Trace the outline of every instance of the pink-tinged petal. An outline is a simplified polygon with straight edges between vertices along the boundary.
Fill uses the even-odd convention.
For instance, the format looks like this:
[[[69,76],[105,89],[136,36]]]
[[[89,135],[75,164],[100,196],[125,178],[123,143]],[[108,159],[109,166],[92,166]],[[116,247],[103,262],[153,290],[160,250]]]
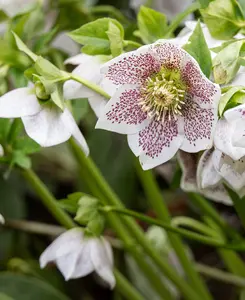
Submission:
[[[197,183],[199,188],[203,189],[208,187],[213,186],[220,182],[221,178],[221,177],[214,166],[213,161],[213,149],[209,149],[211,150],[206,150],[202,155],[199,161],[197,171]]]
[[[176,45],[175,44],[163,41],[159,41],[151,45],[151,49],[155,54],[160,62],[162,66],[168,69],[175,69],[179,70],[183,68],[184,59],[186,55],[186,53],[181,48]]]
[[[217,106],[221,96],[221,91],[219,85],[215,84],[209,80],[205,77],[196,61],[189,55],[186,55],[186,59],[185,66],[182,70],[182,79],[185,83],[187,87],[187,91],[194,101],[198,103],[201,107],[206,108],[215,107]]]
[[[216,126],[214,138],[214,141],[215,147],[235,160],[239,159],[245,155],[245,148],[237,146],[233,143],[233,141],[237,135],[236,125],[235,122],[227,122],[224,118],[219,120]],[[244,127],[242,127],[241,129],[242,131]],[[240,134],[238,138],[241,138]]]
[[[140,161],[144,170],[150,169],[155,167],[167,161],[173,157],[176,153],[180,146],[183,140],[183,136],[179,126],[178,121],[173,118],[170,120],[166,119],[164,123],[155,121],[153,121],[145,128],[138,133],[127,138],[131,139],[135,139],[135,143],[132,149],[134,153],[136,152],[140,157]],[[130,148],[133,144],[129,143]]]
[[[131,134],[136,133],[145,127],[150,122],[147,118],[147,114],[142,110],[139,104],[139,101],[141,97],[141,94],[137,86],[126,85],[121,87],[120,87],[116,93],[106,105],[103,112],[100,117],[96,125],[96,128],[106,129],[112,131],[125,134]]]
[[[217,120],[217,108],[206,109],[202,108],[195,102],[193,102],[190,95],[187,95],[185,99],[185,103],[183,107],[182,112],[184,119],[184,129],[185,137],[182,145],[181,146],[181,150],[188,152],[198,152],[202,150],[208,149],[212,147],[214,131]]]
[[[0,117],[3,118],[15,118],[29,116],[38,113],[42,108],[31,88],[20,88],[9,92],[0,97]]]
[[[27,117],[23,117],[22,120],[26,131],[29,136],[39,144],[43,147],[48,147],[56,145],[62,143],[66,141],[71,137],[72,133],[65,123],[66,117],[66,111],[62,112],[58,107],[51,103],[46,103],[41,111],[35,115]]]
[[[213,155],[213,159],[214,165],[216,169],[225,181],[227,181],[231,187],[237,191],[241,190],[245,185],[245,157],[235,161],[230,157],[218,150],[215,150],[214,154]]]
[[[181,187],[184,191],[197,191],[197,181],[196,176],[198,160],[198,154],[189,153],[179,150],[177,155],[180,166],[182,170]]]
[[[105,74],[105,77],[110,81],[117,85],[126,84],[139,84],[144,82],[146,78],[155,73],[159,71],[161,66],[159,62],[154,55],[153,51],[150,51],[148,46],[144,46],[135,51],[130,52],[123,54],[116,58],[115,58],[103,65],[101,69],[101,73]]]

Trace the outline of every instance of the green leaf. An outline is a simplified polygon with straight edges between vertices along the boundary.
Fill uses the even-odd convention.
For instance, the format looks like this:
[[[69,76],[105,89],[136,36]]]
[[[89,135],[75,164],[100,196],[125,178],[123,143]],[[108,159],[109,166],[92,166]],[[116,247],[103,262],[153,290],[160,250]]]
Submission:
[[[222,95],[221,99],[219,103],[219,115],[222,116],[228,103],[231,99],[235,93],[236,93],[240,90],[244,89],[244,87],[239,87],[239,86],[237,87],[233,87],[227,92],[223,95]]]
[[[88,102],[88,99],[84,98],[82,98],[78,99],[72,100],[73,114],[74,117],[77,123],[79,123],[88,113],[90,109],[90,106]]]
[[[123,41],[124,37],[121,30],[120,31],[119,27],[114,24],[114,23],[110,21],[108,31],[106,32],[108,36],[110,43],[110,47],[112,56],[115,57],[120,55],[123,51]]]
[[[17,300],[57,300],[68,300],[70,299],[47,283],[39,279],[29,277],[17,274],[8,272],[0,274],[0,292],[4,293],[10,297]]]
[[[216,53],[218,53],[226,47],[231,44],[238,41],[238,40],[242,40],[240,39],[233,39],[226,41],[221,44],[222,45],[209,49],[212,51]]]
[[[111,54],[111,44],[107,32],[109,29],[109,25],[111,21],[115,26],[117,26],[120,31],[122,37],[124,34],[124,30],[121,24],[117,21],[113,19],[107,18],[102,18],[95,21],[86,24],[82,26],[78,29],[71,32],[69,35],[72,39],[79,43],[83,45],[82,52],[90,55],[105,54]]]
[[[28,137],[21,137],[20,139],[16,140],[13,146],[14,149],[22,151],[25,155],[32,154],[38,152],[41,148],[39,144],[38,144],[33,140]]]
[[[13,298],[8,296],[8,295],[1,293],[0,294],[0,299],[3,300],[16,300]]]
[[[26,54],[35,62],[37,60],[38,56],[31,51],[22,41],[14,32],[12,32],[14,36],[18,49]]]
[[[245,0],[238,0],[239,3],[243,12],[244,18],[245,16]]]
[[[89,195],[81,197],[78,203],[78,208],[75,219],[77,222],[83,225],[88,225],[86,224],[96,216],[98,212],[99,200],[91,196],[87,196]]]
[[[198,63],[201,69],[205,75],[209,78],[211,71],[212,65],[212,61],[210,52],[207,44],[199,21],[196,26],[195,29],[189,39],[187,44],[183,47]]]
[[[239,41],[232,43],[227,46],[217,54],[213,61],[213,70],[215,82],[219,84],[226,84],[228,83],[234,78],[238,71],[240,67],[241,60],[241,56],[239,55],[243,54],[243,48],[245,41],[243,40],[239,40]]]
[[[215,1],[213,0],[198,0],[202,8],[204,8],[208,7],[208,6],[211,1]]]
[[[23,152],[19,150],[14,150],[16,151],[13,151],[11,164],[14,164],[24,169],[30,169],[31,167],[31,159]]]
[[[47,60],[40,56],[36,58],[35,64],[35,68],[39,75],[43,76],[46,79],[51,80],[58,79],[62,79],[64,75],[63,74],[57,67]]]
[[[163,38],[166,30],[167,26],[166,16],[163,14],[150,8],[143,6],[141,6],[140,10],[137,17],[137,21],[139,29],[140,35],[144,43],[149,44],[147,43],[152,43],[159,39]]]
[[[71,213],[74,214],[77,212],[78,208],[78,203],[81,198],[81,197],[85,196],[85,194],[81,192],[78,192],[68,195],[67,199],[65,199],[59,200],[58,204],[65,210],[66,210]]]
[[[229,39],[233,37],[244,25],[244,19],[242,11],[240,6],[236,0],[216,0],[211,2],[207,8],[200,10],[206,24],[212,36],[218,39]]]
[[[62,110],[64,110],[65,106],[64,102],[63,87],[63,83],[57,83],[55,86],[55,88],[53,92],[52,92],[50,96],[51,96],[51,100]]]

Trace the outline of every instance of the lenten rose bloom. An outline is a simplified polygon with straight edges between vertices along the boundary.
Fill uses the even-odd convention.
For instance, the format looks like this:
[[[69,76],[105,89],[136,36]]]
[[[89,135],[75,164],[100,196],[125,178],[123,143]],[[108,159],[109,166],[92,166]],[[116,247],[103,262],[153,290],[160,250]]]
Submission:
[[[208,198],[214,201],[224,203],[222,204],[230,205],[232,204],[231,200],[221,181],[220,183],[221,177],[214,167],[210,167],[210,157],[213,152],[212,150],[206,150],[199,160],[199,153],[188,153],[183,151],[179,151],[177,156],[182,170],[181,187],[184,191],[189,192],[195,192],[199,193]],[[208,166],[208,172],[206,166]],[[207,185],[207,180],[209,181]],[[218,177],[218,180],[215,178]]]
[[[43,147],[50,147],[65,142],[72,136],[74,137],[77,142],[82,148],[87,155],[89,151],[87,144],[76,123],[72,115],[66,106],[63,111],[50,100],[44,101],[37,98],[33,87],[25,87],[23,88],[19,88],[9,92],[0,97],[0,118],[21,118],[28,136],[34,140]]]
[[[94,271],[109,285],[111,289],[115,287],[115,279],[113,273],[113,253],[110,244],[102,237],[99,238],[95,237],[86,237],[82,229],[78,228],[69,230],[62,234],[43,252],[40,258],[40,265],[43,269],[49,262],[54,262],[66,280],[73,279],[86,276]]]
[[[151,45],[144,46],[135,51],[123,54],[103,65],[101,72],[105,75],[100,86],[118,88],[107,104],[97,123],[96,127],[128,135],[128,142],[131,149],[139,158],[143,168],[147,170],[163,163],[172,158],[179,149],[188,152],[196,152],[212,147],[214,127],[217,121],[217,107],[220,96],[220,87],[205,77],[196,61],[185,51],[179,47],[169,42],[158,42]]]

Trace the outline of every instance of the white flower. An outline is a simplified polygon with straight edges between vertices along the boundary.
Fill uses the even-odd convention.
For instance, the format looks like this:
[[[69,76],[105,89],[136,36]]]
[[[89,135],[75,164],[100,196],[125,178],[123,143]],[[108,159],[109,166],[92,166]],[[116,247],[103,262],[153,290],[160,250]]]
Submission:
[[[45,102],[39,101],[34,93],[33,88],[26,87],[13,90],[0,97],[0,118],[21,118],[23,122],[26,131],[29,136],[43,147],[47,147],[56,145],[65,142],[72,136],[75,138],[78,143],[83,149],[86,154],[88,154],[89,150],[85,140],[78,127],[70,111],[65,107],[64,112],[52,102],[50,101]]]
[[[221,177],[217,172],[212,163],[211,156],[213,152],[212,150],[206,150],[203,154],[199,161],[198,154],[191,153],[187,153],[183,151],[178,151],[178,159],[182,170],[181,187],[184,191],[189,192],[197,192],[212,200],[223,203],[228,205],[232,204],[232,203],[223,185],[220,181]]]
[[[115,287],[115,279],[113,273],[113,253],[110,244],[102,237],[98,238],[86,237],[82,229],[74,228],[62,234],[44,251],[40,258],[40,265],[43,269],[49,262],[55,262],[58,268],[61,272],[66,280],[73,279],[86,276],[94,271],[106,282],[108,283],[111,289]]]
[[[0,213],[0,224],[4,224],[5,222],[4,218]]]
[[[66,60],[65,63],[68,64],[79,65],[73,71],[72,73],[95,84],[100,85],[102,79],[102,75],[100,73],[100,68],[107,58],[108,57],[102,56],[92,56],[84,54],[79,54]],[[102,96],[90,89],[73,80],[68,80],[64,85],[64,98],[68,100],[71,99],[84,98],[88,98],[89,103],[98,118],[107,101]],[[105,90],[109,95],[113,92],[109,89]]]
[[[158,42],[151,45],[144,46],[135,51],[123,54],[103,65],[101,70],[104,76],[100,86],[108,88],[118,88],[107,104],[97,123],[96,127],[128,135],[128,143],[135,155],[139,156],[143,169],[149,169],[161,164],[172,158],[179,149],[189,152],[197,152],[211,147],[213,142],[213,135],[214,127],[217,121],[217,107],[220,96],[220,87],[208,80],[202,72],[197,62],[185,51],[179,47],[169,42]]]
[[[0,0],[0,10],[3,10],[8,16],[13,17],[18,14],[24,13],[31,9],[38,1],[39,0]]]

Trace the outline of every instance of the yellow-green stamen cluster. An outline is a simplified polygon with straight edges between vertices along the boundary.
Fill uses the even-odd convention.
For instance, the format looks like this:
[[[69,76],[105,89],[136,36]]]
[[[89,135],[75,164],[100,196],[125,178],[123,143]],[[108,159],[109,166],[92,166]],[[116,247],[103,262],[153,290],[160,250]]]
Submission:
[[[174,71],[169,71],[163,70],[159,72],[159,73],[147,78],[144,85],[141,89],[141,94],[142,96],[139,102],[143,110],[148,114],[149,118],[153,118],[159,121],[164,121],[166,114],[170,120],[173,115],[175,119],[177,115],[182,115],[181,111],[182,107],[185,103],[184,101],[185,93],[185,87],[181,80],[178,72]]]

